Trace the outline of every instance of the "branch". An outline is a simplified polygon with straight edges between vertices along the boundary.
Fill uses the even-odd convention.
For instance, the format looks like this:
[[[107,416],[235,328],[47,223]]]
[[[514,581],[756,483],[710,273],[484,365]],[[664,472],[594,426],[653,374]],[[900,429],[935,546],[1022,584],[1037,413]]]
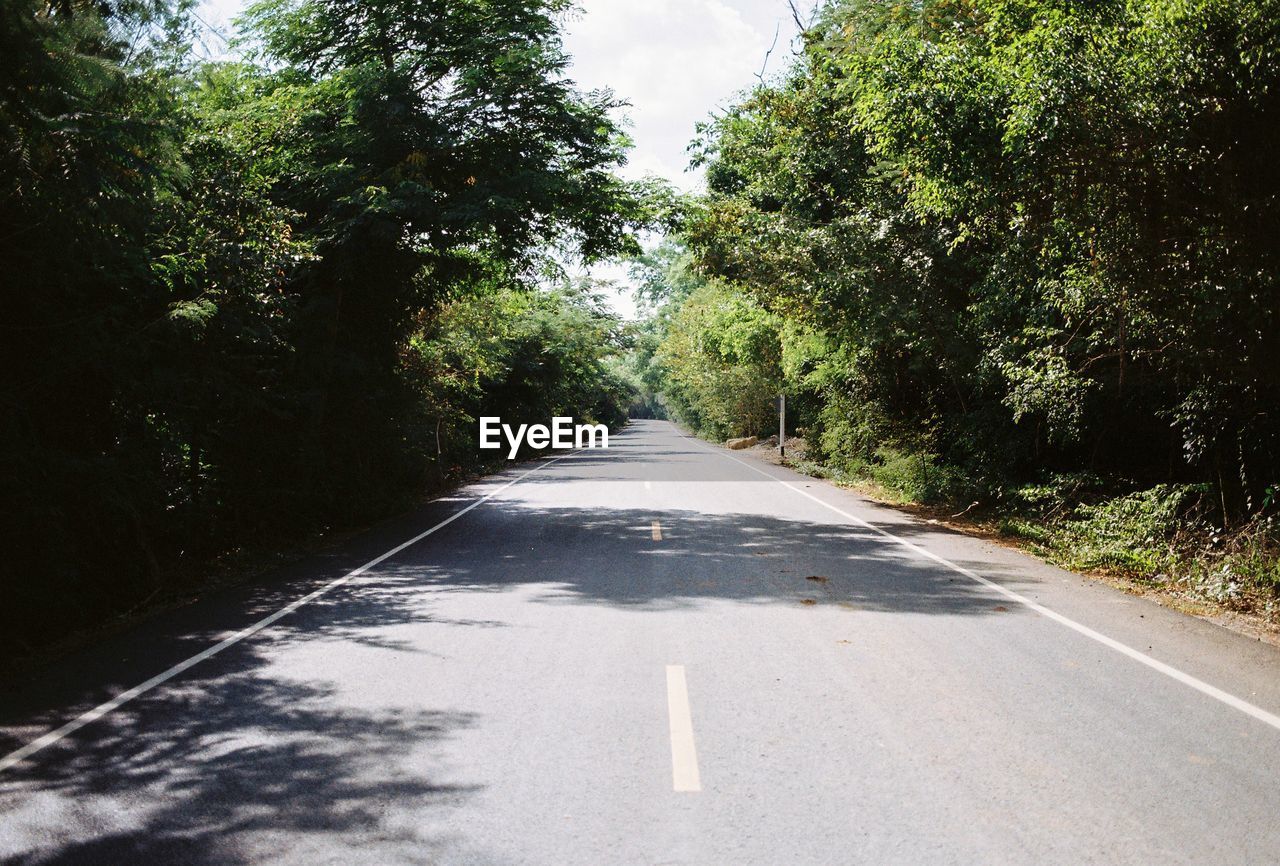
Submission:
[[[799,32],[803,34],[808,29],[802,20],[795,3],[795,0],[788,0],[788,6],[792,14],[793,20]]]
[[[775,32],[772,43],[770,47],[765,54],[761,69],[756,75],[761,84],[764,84],[764,77],[770,57],[776,47],[780,31],[780,20],[775,25]]]

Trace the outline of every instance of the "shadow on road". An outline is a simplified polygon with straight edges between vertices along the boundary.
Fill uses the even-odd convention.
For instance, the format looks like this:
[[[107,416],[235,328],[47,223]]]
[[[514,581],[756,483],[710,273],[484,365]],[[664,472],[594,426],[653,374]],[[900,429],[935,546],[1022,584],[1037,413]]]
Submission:
[[[325,597],[254,640],[239,643],[162,688],[138,698],[0,778],[0,843],[11,855],[0,859],[7,864],[230,864],[272,862],[275,854],[263,848],[264,839],[279,838],[279,854],[313,863],[333,859],[325,840],[377,850],[382,862],[435,863],[437,854],[418,828],[387,826],[382,819],[388,805],[420,813],[461,802],[477,789],[436,781],[431,750],[442,740],[476,723],[471,713],[395,708],[356,709],[350,701],[336,701],[329,686],[272,674],[267,659],[278,649],[304,641],[355,642],[387,649],[410,650],[377,634],[390,623],[418,622],[446,627],[411,602],[403,580],[387,577],[341,597]],[[91,813],[101,825],[89,841],[70,829]],[[63,841],[62,827],[81,839]]]
[[[624,439],[610,452],[580,454],[535,473],[505,498],[495,498],[457,523],[105,717],[0,778],[0,859],[11,864],[132,863],[236,864],[268,861],[273,838],[292,862],[332,861],[327,841],[358,847],[370,862],[436,863],[445,846],[456,856],[456,840],[424,840],[422,826],[388,819],[388,814],[439,815],[471,798],[480,787],[455,781],[438,766],[442,741],[485,720],[455,708],[433,708],[429,692],[406,706],[369,705],[336,695],[324,673],[304,675],[272,663],[285,649],[335,662],[364,648],[409,655],[426,651],[404,637],[404,625],[427,629],[502,629],[501,620],[457,615],[457,594],[486,594],[532,587],[531,599],[546,605],[605,605],[643,614],[714,604],[839,606],[852,612],[947,616],[1008,615],[992,592],[863,528],[754,514],[632,507],[562,507],[544,501],[545,485],[575,481],[649,480],[652,460],[689,464],[669,468],[674,480],[743,480],[742,467],[708,461],[697,445],[645,448]],[[250,592],[175,614],[66,662],[49,677],[61,683],[53,693],[32,689],[17,697],[37,711],[5,711],[12,724],[0,729],[5,751],[270,613],[359,562],[348,552],[320,558]],[[1016,589],[1029,578],[996,573],[988,562],[981,570]],[[892,531],[907,538],[933,529],[903,520]]]
[[[941,615],[1007,614],[992,591],[871,531],[854,527],[742,514],[710,514],[689,510],[553,508],[522,502],[495,502],[486,506],[502,530],[480,536],[454,536],[446,558],[439,561],[430,578],[435,591],[456,592],[502,591],[523,583],[548,585],[544,600],[558,603],[603,604],[663,610],[715,601],[761,604],[817,602],[838,603],[856,610]],[[422,567],[407,559],[384,564],[380,573],[404,579],[423,574]],[[986,562],[981,567],[1014,589],[1034,584],[1034,580],[995,569]],[[662,541],[652,540],[652,521],[659,521]],[[910,524],[893,530],[902,537],[911,537]]]

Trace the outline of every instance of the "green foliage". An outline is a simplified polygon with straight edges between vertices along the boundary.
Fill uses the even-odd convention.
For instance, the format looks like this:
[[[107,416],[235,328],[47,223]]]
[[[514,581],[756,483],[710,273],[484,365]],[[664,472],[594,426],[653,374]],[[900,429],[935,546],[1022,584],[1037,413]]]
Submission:
[[[189,5],[155,0],[101,4],[20,0],[0,10],[0,262],[7,279],[0,297],[0,504],[7,565],[0,654],[21,650],[130,607],[173,584],[171,576],[233,547],[270,543],[383,514],[427,483],[437,484],[478,465],[463,433],[476,413],[539,416],[572,414],[618,424],[631,392],[608,368],[618,345],[617,326],[579,289],[542,290],[549,262],[635,252],[632,234],[670,204],[666,192],[616,178],[628,141],[610,118],[618,103],[607,93],[580,93],[568,79],[557,29],[563,2],[267,0],[244,17],[245,62],[197,65],[188,55]]]
[[[1108,500],[1098,504],[1079,506],[1077,518],[1067,521],[1055,538],[1054,545],[1073,566],[1086,569],[1112,568],[1146,577],[1159,573],[1173,553],[1172,542],[1181,522],[1186,501],[1196,490],[1188,485],[1158,485],[1150,489]]]
[[[1236,610],[1257,613],[1274,620],[1280,610],[1280,540],[1274,516],[1259,516],[1229,531],[1204,519],[1208,485],[1163,485],[1120,496],[1099,495],[1106,488],[1101,479],[1084,475],[1060,475],[1038,484],[1031,484],[1009,491],[999,526],[1001,534],[1027,541],[1048,558],[1074,569],[1104,571]],[[1096,499],[1082,505],[1081,497]]]
[[[1255,519],[1240,530],[1225,537],[1215,534],[1211,536],[1207,545],[1202,545],[1183,558],[1172,576],[1174,581],[1197,595],[1239,610],[1260,610],[1274,618],[1280,611],[1280,541],[1274,517]]]
[[[615,429],[625,423],[633,392],[629,383],[614,371],[614,360],[621,348],[619,323],[597,297],[579,285],[548,291],[529,292],[510,289],[495,289],[451,301],[430,318],[424,317],[421,330],[408,341],[401,370],[406,382],[419,396],[429,427],[434,430],[434,461],[440,474],[456,474],[477,465],[484,457],[478,449],[477,423],[481,415],[498,415],[508,424],[548,423],[552,417],[571,416],[582,422],[603,423]]]
[[[887,447],[882,447],[876,450],[873,461],[865,468],[870,479],[883,488],[894,492],[909,501],[928,503],[954,501],[965,494],[966,481],[961,473],[954,468],[941,463],[936,455],[923,452],[906,452]]]
[[[780,354],[776,319],[748,298],[710,282],[694,289],[673,314],[655,357],[664,372],[663,393],[668,406],[677,418],[702,434],[717,438],[764,433],[774,417],[771,400],[778,392],[780,380]]]
[[[667,419],[670,415],[662,400],[661,391],[665,375],[656,357],[660,341],[659,323],[652,319],[629,323],[623,332],[625,350],[613,359],[610,366],[612,373],[625,383],[631,394],[631,400],[627,408],[627,417],[641,419]]]
[[[709,193],[692,211],[685,230],[699,273],[722,280],[827,348],[806,371],[787,378],[819,456],[851,469],[877,464],[876,449],[936,455],[938,464],[955,467],[989,498],[1046,470],[1080,470],[1135,479],[1139,483],[1213,483],[1222,522],[1244,521],[1280,471],[1280,326],[1277,292],[1280,173],[1266,143],[1280,120],[1280,37],[1275,0],[1157,0],[1065,5],[1047,0],[980,0],[903,4],[881,0],[828,2],[792,71],[776,84],[758,86],[704,129],[696,153],[707,170]]]
[[[1010,537],[1023,539],[1031,542],[1038,546],[1043,547],[1049,544],[1053,536],[1051,529],[1042,523],[1015,516],[1005,516],[999,522],[999,530],[1001,534]]]

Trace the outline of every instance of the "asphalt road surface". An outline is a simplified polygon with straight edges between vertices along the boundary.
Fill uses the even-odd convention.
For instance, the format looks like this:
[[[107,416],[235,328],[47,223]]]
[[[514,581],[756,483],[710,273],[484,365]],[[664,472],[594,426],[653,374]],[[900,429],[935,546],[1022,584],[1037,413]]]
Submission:
[[[249,588],[221,593],[74,657],[0,699],[0,863],[425,864],[1280,863],[1280,654],[1272,647],[1069,574],[1007,549],[930,526],[821,482],[688,438],[666,422],[634,422],[609,448],[519,465]]]

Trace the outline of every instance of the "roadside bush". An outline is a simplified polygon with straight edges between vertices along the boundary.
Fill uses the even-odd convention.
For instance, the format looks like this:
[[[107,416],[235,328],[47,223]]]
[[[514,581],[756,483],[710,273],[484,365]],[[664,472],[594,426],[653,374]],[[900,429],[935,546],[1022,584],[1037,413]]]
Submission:
[[[1176,581],[1193,594],[1238,610],[1254,610],[1273,617],[1280,612],[1277,596],[1280,592],[1280,538],[1274,517],[1258,519],[1225,537],[1211,532],[1209,539],[1197,538],[1185,546],[1187,557],[1177,570]]]
[[[1042,547],[1050,544],[1053,538],[1052,530],[1046,524],[1032,520],[1028,520],[1015,516],[1006,516],[1001,518],[998,525],[1000,534],[1008,537],[1024,539]]]
[[[1093,505],[1083,505],[1078,508],[1078,518],[1066,521],[1054,542],[1055,547],[1073,567],[1088,569],[1115,569],[1146,578],[1153,577],[1169,567],[1175,556],[1174,539],[1182,523],[1186,505],[1203,488],[1193,485],[1169,485],[1165,484]]]
[[[865,471],[867,476],[878,485],[901,496],[906,500],[926,504],[953,501],[963,497],[969,486],[962,472],[956,468],[940,463],[937,455],[926,452],[913,452],[886,446],[876,449],[874,460],[867,464]]]
[[[1088,472],[1071,472],[1067,473],[1052,473],[1043,481],[1018,485],[1002,490],[1001,495],[1006,510],[1019,516],[1054,522],[1069,516],[1081,501],[1098,500],[1108,487],[1107,480]]]

